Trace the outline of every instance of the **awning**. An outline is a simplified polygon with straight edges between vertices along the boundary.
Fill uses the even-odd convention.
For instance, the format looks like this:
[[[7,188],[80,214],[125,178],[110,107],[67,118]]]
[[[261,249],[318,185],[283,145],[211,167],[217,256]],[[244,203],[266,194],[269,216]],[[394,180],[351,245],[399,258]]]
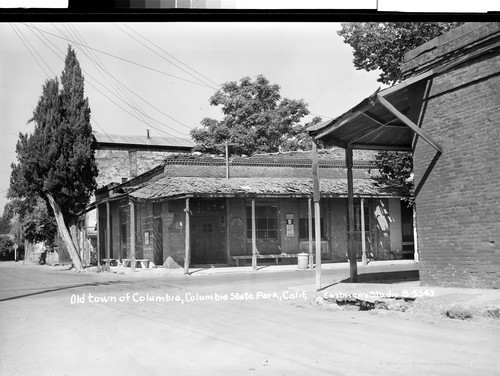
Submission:
[[[319,139],[327,145],[356,149],[393,150],[410,151],[414,148],[416,137],[421,137],[438,152],[442,152],[441,147],[417,125],[425,108],[425,100],[430,87],[430,79],[433,74],[432,70],[386,89],[377,91],[362,101],[356,106],[334,120],[322,123],[308,128],[309,133],[314,139]]]

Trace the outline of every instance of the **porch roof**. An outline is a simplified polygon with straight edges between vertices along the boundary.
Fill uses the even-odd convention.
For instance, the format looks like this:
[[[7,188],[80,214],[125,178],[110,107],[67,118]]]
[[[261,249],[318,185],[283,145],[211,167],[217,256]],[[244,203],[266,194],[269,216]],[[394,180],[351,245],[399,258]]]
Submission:
[[[311,197],[313,193],[313,179],[295,178],[210,178],[188,177],[164,177],[128,193],[130,197],[140,200],[150,200],[171,199],[187,197],[246,197],[250,196],[269,197]],[[359,197],[400,197],[404,196],[398,187],[394,187],[384,181],[376,179],[354,179],[354,194]],[[347,197],[347,179],[322,179],[320,189],[322,197]]]
[[[309,134],[316,139],[320,139],[328,146],[333,145],[345,148],[372,150],[391,150],[412,151],[417,136],[421,137],[440,153],[442,147],[429,137],[419,126],[409,119],[412,104],[416,115],[421,111],[430,86],[428,84],[435,72],[431,70],[385,89],[376,91],[345,113],[333,120],[315,125],[307,129]]]

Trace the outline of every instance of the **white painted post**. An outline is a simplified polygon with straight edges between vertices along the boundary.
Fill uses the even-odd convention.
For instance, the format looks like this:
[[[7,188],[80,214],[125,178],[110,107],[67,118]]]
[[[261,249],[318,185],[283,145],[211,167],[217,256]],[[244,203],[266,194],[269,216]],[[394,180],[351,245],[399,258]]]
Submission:
[[[186,198],[185,219],[185,251],[184,270],[184,274],[188,274],[189,273],[189,269],[191,253],[190,229],[190,213],[189,198]]]
[[[313,222],[312,217],[312,200],[310,197],[308,200],[308,228],[309,248],[309,269],[313,269],[314,265],[313,248],[313,231],[312,226]]]
[[[136,248],[135,217],[135,206],[133,201],[131,199],[130,204],[130,231],[131,253],[131,272],[135,272],[136,257],[135,252],[136,254]]]
[[[364,206],[364,200],[362,197],[361,202],[361,214],[360,212],[361,220],[361,234],[362,254],[362,263],[365,267],[367,265],[366,244],[365,231],[365,227]]]
[[[353,174],[352,170],[353,164],[353,151],[351,147],[347,147],[346,150],[347,179],[348,187],[348,219],[349,223],[348,242],[348,252],[350,263],[350,279],[352,283],[357,282],[358,278],[357,273],[357,267],[356,252],[354,248],[354,214],[353,191]]]
[[[316,142],[313,142],[312,155],[312,164],[313,186],[313,196],[315,216],[315,229],[316,261],[315,284],[316,290],[321,290],[321,238],[320,205],[320,193],[319,172],[319,168],[317,148]]]
[[[257,252],[256,239],[256,216],[255,199],[252,199],[252,270],[255,271],[257,270],[257,260],[256,256]]]

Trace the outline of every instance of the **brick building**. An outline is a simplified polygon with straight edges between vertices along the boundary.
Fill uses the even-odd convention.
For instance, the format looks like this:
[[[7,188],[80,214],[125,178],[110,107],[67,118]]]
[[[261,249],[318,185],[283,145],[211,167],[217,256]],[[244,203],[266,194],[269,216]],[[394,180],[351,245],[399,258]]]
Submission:
[[[149,130],[145,136],[134,136],[112,135],[100,133],[93,133],[96,140],[96,150],[95,157],[99,172],[97,179],[98,187],[99,188],[111,183],[121,183],[137,176],[155,167],[159,164],[167,157],[176,153],[189,153],[195,145],[193,141],[185,138],[149,136]]]
[[[423,257],[420,276],[423,284],[475,287],[500,287],[500,190],[498,186],[500,179],[500,49],[500,23],[473,23],[467,24],[425,44],[407,54],[402,69],[407,76],[413,76],[432,69],[440,72],[433,76],[431,86],[427,95],[427,107],[422,120],[422,128],[442,146],[443,152],[417,197],[419,242]],[[425,143],[417,142],[414,153],[415,175],[419,183],[433,157],[433,152]]]
[[[413,151],[416,194],[418,245],[421,263],[420,278],[423,285],[500,288],[500,190],[497,185],[500,180],[500,71],[500,22],[465,24],[407,53],[402,68],[405,80],[394,86],[377,92],[335,120],[310,129],[312,135],[328,144],[341,146],[348,149],[376,149]]]
[[[98,169],[97,184],[99,189],[108,186],[118,185],[146,172],[159,164],[166,158],[172,155],[190,153],[195,144],[189,139],[161,136],[150,136],[149,131],[143,136],[134,136],[112,135],[101,133],[94,133],[96,144],[95,158]],[[89,248],[97,249],[97,219],[95,210],[90,210],[80,220],[79,244],[83,261],[86,265],[91,262]],[[90,246],[85,240],[90,238]]]
[[[184,265],[186,246],[190,248],[191,264],[213,264],[230,265],[250,258],[254,245],[262,257],[277,258],[269,255],[277,255],[281,262],[297,262],[292,258],[301,252],[309,252],[311,238],[309,232],[311,216],[310,208],[312,193],[311,158],[308,152],[257,156],[249,158],[232,158],[227,165],[224,158],[181,156],[167,158],[163,164],[136,178],[117,186],[106,187],[98,191],[100,256],[120,260],[130,258],[132,241],[134,242],[136,258],[149,260],[158,265]],[[401,199],[399,190],[386,184],[368,171],[377,170],[371,161],[358,159],[354,168],[356,205],[357,258],[361,259],[363,235],[368,257],[382,260],[413,256],[413,233],[412,216]],[[347,261],[347,241],[345,161],[321,154],[319,168],[321,176],[321,245],[322,259],[328,261]],[[134,208],[134,231],[135,241],[131,239],[131,202]],[[252,222],[255,218],[255,244],[252,239]],[[187,224],[186,210],[189,214],[189,224]],[[231,175],[227,179],[227,166]],[[185,235],[189,230],[189,241]]]

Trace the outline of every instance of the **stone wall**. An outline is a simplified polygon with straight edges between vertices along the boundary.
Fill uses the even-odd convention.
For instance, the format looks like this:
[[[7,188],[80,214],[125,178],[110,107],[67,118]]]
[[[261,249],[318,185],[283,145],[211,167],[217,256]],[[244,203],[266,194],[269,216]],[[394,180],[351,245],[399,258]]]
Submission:
[[[115,149],[96,150],[95,156],[98,169],[98,175],[97,179],[98,187],[104,186],[112,182],[120,183],[146,172],[163,163],[164,159],[176,153],[171,152],[156,151],[140,150]]]

